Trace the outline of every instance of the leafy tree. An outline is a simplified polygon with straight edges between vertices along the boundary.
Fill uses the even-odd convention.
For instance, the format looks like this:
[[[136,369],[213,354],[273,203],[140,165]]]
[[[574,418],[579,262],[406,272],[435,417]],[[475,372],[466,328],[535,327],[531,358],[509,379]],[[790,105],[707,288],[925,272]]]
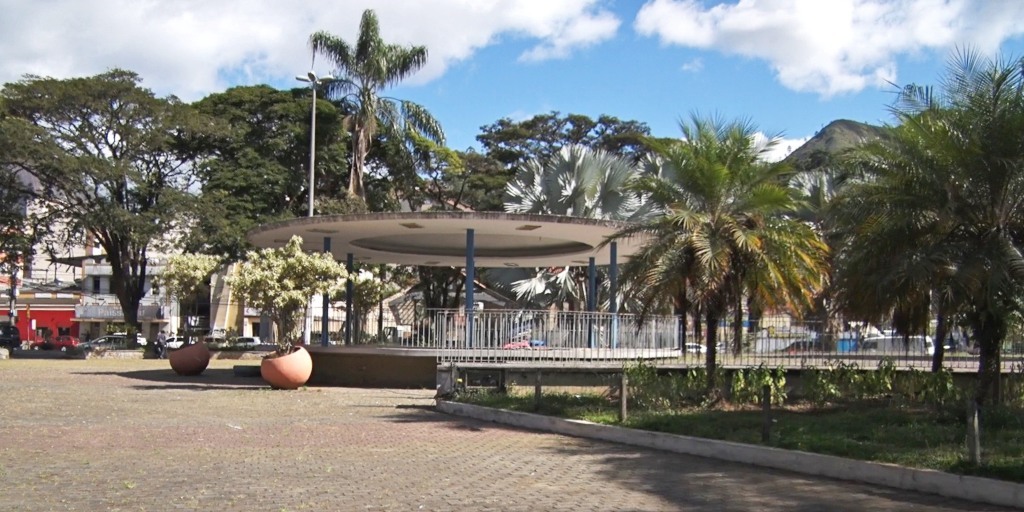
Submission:
[[[163,242],[166,236],[181,228],[181,220],[194,203],[190,190],[194,183],[194,166],[198,158],[186,142],[206,126],[192,109],[172,97],[165,99],[155,97],[152,92],[139,86],[140,79],[134,72],[114,70],[91,77],[62,80],[30,76],[5,86],[2,93],[5,114],[0,121],[0,137],[5,167],[30,175],[37,184],[27,191],[48,210],[59,245],[82,245],[84,233],[94,238],[104,250],[111,269],[111,289],[119,300],[125,320],[133,334],[138,324],[138,308],[144,293],[149,250]]]
[[[470,149],[458,154],[462,162],[462,174],[447,178],[450,183],[449,189],[458,191],[459,202],[467,205],[475,211],[503,211],[503,195],[507,180],[507,172],[499,161]]]
[[[835,220],[846,228],[847,242],[838,249],[837,260],[842,262],[844,288],[849,305],[863,307],[872,299],[881,307],[912,309],[931,296],[937,297],[941,313],[961,312],[971,326],[980,354],[977,402],[981,405],[998,392],[1001,350],[1012,320],[1024,310],[1024,257],[1020,256],[1024,233],[1024,113],[1024,60],[982,60],[974,52],[964,51],[952,59],[938,89],[907,85],[893,111],[899,121],[894,140],[866,147],[853,164],[871,174],[869,180],[846,189]],[[878,261],[886,258],[892,267],[873,274],[852,275],[850,271],[879,267]]]
[[[506,117],[490,125],[481,127],[482,132],[477,138],[487,155],[503,163],[510,169],[517,169],[532,159],[545,160],[555,155],[561,148],[573,145],[580,145],[602,150],[624,157],[634,163],[638,162],[648,151],[645,140],[651,134],[647,124],[635,121],[623,121],[613,116],[601,115],[596,121],[585,115],[573,114],[563,116],[558,112],[554,111],[547,114],[541,114],[524,121],[514,121]]]
[[[703,311],[707,333],[707,388],[710,394],[716,387],[717,327],[730,307],[738,308],[744,295],[767,307],[784,308],[798,316],[824,284],[827,248],[811,227],[791,216],[797,207],[797,191],[785,185],[784,179],[789,172],[787,165],[763,163],[761,157],[774,141],[759,145],[754,141],[755,127],[749,123],[700,118],[694,114],[690,123],[681,125],[684,138],[654,147],[663,162],[660,173],[640,178],[634,189],[648,196],[662,213],[623,229],[615,237],[642,236],[647,240],[625,267],[623,277],[644,307],[644,313],[661,307],[667,297],[678,312],[688,314],[696,305]]]
[[[353,334],[355,339],[360,340],[370,337],[364,335],[368,327],[368,321],[372,318],[370,314],[372,309],[383,310],[383,300],[397,292],[401,288],[386,277],[387,271],[381,266],[359,269],[353,277],[354,285],[353,309],[355,318],[363,320],[354,324]],[[381,333],[383,317],[382,311],[378,311],[378,337]]]
[[[257,225],[278,219],[307,214],[311,99],[309,89],[277,90],[265,85],[234,87],[222,93],[213,94],[193,104],[196,108],[217,121],[217,130],[208,136],[195,141],[197,149],[211,155],[198,166],[203,200],[187,245],[188,250],[241,257],[248,246],[244,233]],[[344,167],[345,143],[341,130],[341,113],[330,102],[318,100],[317,113],[315,198],[319,209],[331,202],[330,191],[338,190],[343,178],[338,170]]]
[[[344,290],[347,273],[344,264],[335,261],[330,253],[308,253],[302,250],[302,239],[294,235],[284,247],[270,248],[249,252],[228,281],[235,293],[250,307],[258,308],[278,326],[278,353],[283,355],[289,353],[296,340],[300,339],[301,314],[307,308],[311,296],[321,294],[333,294]]]
[[[425,108],[413,102],[381,96],[380,92],[413,74],[425,64],[428,50],[422,46],[405,47],[387,43],[381,39],[377,17],[372,10],[365,10],[361,19],[358,37],[354,46],[322,30],[310,35],[309,43],[314,53],[324,55],[337,67],[338,78],[325,85],[328,93],[343,104],[343,109],[352,112],[347,126],[352,135],[351,169],[348,187],[349,194],[365,198],[364,182],[365,162],[375,135],[380,132],[388,138],[403,139],[407,133],[415,133],[443,144],[444,135],[440,125]]]
[[[173,255],[169,257],[161,274],[155,277],[154,283],[163,288],[167,296],[174,298],[183,306],[196,303],[198,294],[204,291],[209,292],[208,286],[212,275],[221,265],[221,261],[217,256],[190,253]],[[187,333],[186,337],[191,337],[191,333]]]

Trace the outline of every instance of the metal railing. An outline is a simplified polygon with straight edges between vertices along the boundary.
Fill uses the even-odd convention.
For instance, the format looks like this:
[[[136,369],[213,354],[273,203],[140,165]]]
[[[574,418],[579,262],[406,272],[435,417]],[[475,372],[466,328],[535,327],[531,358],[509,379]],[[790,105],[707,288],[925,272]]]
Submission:
[[[397,324],[390,318],[378,329],[378,311],[374,309],[354,318],[351,344],[374,344],[436,350],[438,364],[509,364],[574,367],[621,367],[624,363],[641,359],[668,365],[698,367],[706,365],[708,332],[677,316],[653,316],[640,321],[639,316],[625,313],[540,311],[534,310],[474,310],[468,323],[465,309],[426,310],[411,323]],[[936,342],[923,335],[908,338],[865,326],[843,330],[835,327],[838,322],[801,322],[781,315],[746,321],[737,329],[726,319],[716,331],[716,364],[725,367],[766,367],[801,368],[843,365],[874,370],[884,361],[894,363],[897,368],[930,369]],[[943,367],[967,373],[978,369],[978,357],[974,342],[959,332],[947,339]],[[1024,368],[1024,342],[1011,335],[1001,351],[1004,371]],[[345,309],[336,305],[328,309],[330,345],[344,345]],[[310,310],[311,344],[319,344],[322,325],[320,309]]]
[[[463,310],[436,310],[431,312],[431,327],[430,338],[437,349],[439,362],[542,362],[548,364],[571,364],[588,363],[621,364],[622,360],[639,359],[677,359],[685,353],[681,344],[680,318],[676,317],[650,317],[641,322],[636,315],[606,313],[531,311],[523,310],[473,311],[471,323]]]
[[[708,335],[690,325],[684,328],[682,317],[672,316],[647,317],[642,323],[636,315],[610,313],[488,310],[475,310],[469,323],[464,310],[432,310],[428,312],[429,329],[414,338],[412,345],[437,349],[439,363],[523,363],[560,366],[619,365],[631,360],[642,359],[687,366],[706,365]],[[839,364],[865,369],[874,369],[884,362],[891,362],[899,368],[930,369],[936,342],[924,335],[905,337],[872,328],[839,331],[827,329],[822,323],[796,321],[783,317],[771,317],[744,324],[737,329],[723,321],[716,334],[716,363],[725,367],[749,367],[758,366],[796,368],[835,366]],[[958,333],[944,341],[943,367],[958,371],[977,371],[978,355],[972,341]],[[1002,348],[1003,371],[1024,367],[1024,344],[1010,339]]]

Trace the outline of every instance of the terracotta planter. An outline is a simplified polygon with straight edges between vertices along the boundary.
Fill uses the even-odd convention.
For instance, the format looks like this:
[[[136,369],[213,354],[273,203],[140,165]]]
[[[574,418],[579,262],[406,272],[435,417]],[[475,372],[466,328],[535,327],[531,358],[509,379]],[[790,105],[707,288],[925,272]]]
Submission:
[[[312,372],[312,363],[311,356],[304,347],[295,347],[294,351],[283,356],[264,358],[261,364],[261,377],[275,389],[297,389],[308,381]]]
[[[177,374],[185,376],[192,376],[201,374],[207,368],[210,358],[210,351],[203,341],[168,352],[168,357],[171,367]]]

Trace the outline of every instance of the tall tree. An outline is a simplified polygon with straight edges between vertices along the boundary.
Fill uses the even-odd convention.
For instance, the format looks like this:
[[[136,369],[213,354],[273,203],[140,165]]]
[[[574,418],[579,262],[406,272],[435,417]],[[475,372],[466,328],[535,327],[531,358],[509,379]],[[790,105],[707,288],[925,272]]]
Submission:
[[[633,163],[638,162],[648,151],[645,140],[650,134],[650,129],[645,123],[634,121],[624,121],[612,116],[602,115],[596,120],[584,115],[576,114],[562,115],[555,111],[545,114],[540,114],[524,121],[514,121],[505,117],[492,124],[481,127],[481,133],[477,138],[487,155],[503,163],[511,169],[517,169],[532,159],[545,160],[555,155],[561,148],[573,145],[579,145],[602,150],[628,159]]]
[[[184,142],[205,125],[191,108],[174,98],[161,99],[139,85],[140,79],[134,72],[114,70],[92,77],[61,80],[31,76],[5,86],[1,94],[6,115],[0,119],[0,147],[4,148],[1,165],[29,174],[38,183],[28,191],[53,216],[61,244],[82,246],[84,233],[95,238],[105,252],[111,268],[111,289],[118,299],[126,322],[134,333],[138,326],[138,308],[145,290],[149,250],[164,240],[166,235],[182,227],[180,221],[193,203],[194,167],[197,157]]]
[[[352,114],[348,120],[348,127],[352,135],[351,168],[348,189],[350,195],[365,198],[363,178],[366,158],[375,135],[380,131],[389,137],[401,138],[411,132],[443,144],[445,135],[438,121],[422,106],[414,102],[381,96],[381,92],[413,74],[426,63],[427,49],[423,46],[401,46],[384,42],[380,36],[377,17],[372,10],[365,10],[362,16],[357,41],[353,47],[342,39],[323,31],[316,32],[310,36],[309,43],[314,53],[326,56],[337,68],[338,78],[326,84],[328,94],[347,105]]]
[[[762,158],[774,139],[763,145],[754,141],[755,127],[749,123],[693,117],[689,124],[682,124],[683,138],[654,147],[664,162],[659,174],[642,177],[635,186],[636,190],[649,196],[662,213],[618,232],[616,237],[643,236],[647,240],[626,266],[624,277],[632,281],[631,288],[649,311],[668,299],[679,313],[688,314],[688,309],[698,305],[706,318],[708,391],[716,389],[717,326],[730,307],[738,307],[743,295],[749,296],[765,306],[785,309],[798,316],[825,283],[827,248],[812,227],[794,217],[799,192],[785,184],[788,165],[763,163]]]
[[[241,257],[248,248],[244,233],[259,224],[283,218],[306,215],[308,201],[309,128],[310,102],[309,89],[277,90],[265,85],[233,87],[222,93],[212,94],[194,104],[195,108],[217,122],[217,129],[195,142],[198,149],[211,155],[198,165],[203,200],[187,245],[187,250]],[[344,166],[346,138],[342,137],[340,112],[330,102],[318,100],[317,110],[315,196],[318,210],[343,181],[343,175],[338,170]]]
[[[970,51],[962,51],[952,59],[938,89],[907,85],[893,111],[900,123],[893,141],[868,147],[854,163],[871,174],[871,179],[844,191],[838,221],[850,227],[848,243],[841,247],[836,260],[850,260],[849,267],[886,258],[897,268],[890,272],[846,277],[848,295],[870,298],[882,304],[895,304],[901,299],[887,292],[886,283],[900,283],[909,297],[938,296],[943,311],[961,311],[971,327],[980,351],[979,380],[975,401],[982,404],[998,392],[1001,351],[1012,318],[1024,311],[1024,258],[1021,254],[1024,230],[1024,59],[987,60]]]

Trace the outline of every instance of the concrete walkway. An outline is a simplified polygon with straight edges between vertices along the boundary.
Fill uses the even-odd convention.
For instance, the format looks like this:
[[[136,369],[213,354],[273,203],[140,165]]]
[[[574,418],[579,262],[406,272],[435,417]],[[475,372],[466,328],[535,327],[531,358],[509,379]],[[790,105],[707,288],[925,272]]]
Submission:
[[[817,478],[641,448],[515,429],[434,412],[432,391],[314,388],[291,392],[269,390],[259,380],[233,377],[233,361],[214,361],[207,373],[197,378],[176,377],[162,360],[0,360],[0,510],[162,511],[167,510],[293,511],[374,510],[692,510],[969,511],[1002,509],[943,498]]]

